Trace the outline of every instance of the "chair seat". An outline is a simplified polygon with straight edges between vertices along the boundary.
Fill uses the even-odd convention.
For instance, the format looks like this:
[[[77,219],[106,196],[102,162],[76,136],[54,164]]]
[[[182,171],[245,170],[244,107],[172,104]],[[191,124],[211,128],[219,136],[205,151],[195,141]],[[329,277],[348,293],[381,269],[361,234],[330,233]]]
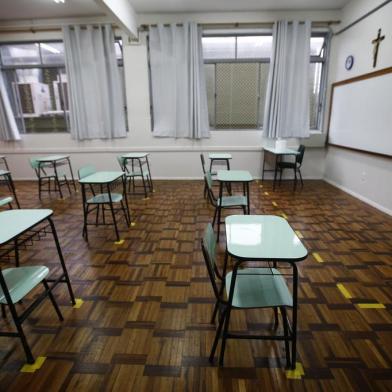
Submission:
[[[137,176],[141,177],[142,175],[143,174],[139,171],[130,171],[126,173],[126,177],[128,178],[133,177],[137,177]],[[149,174],[147,173],[149,172],[143,172],[144,179],[145,178],[147,178]]]
[[[13,200],[13,198],[11,197],[3,197],[5,198],[1,198],[0,201],[0,207],[8,204],[12,202]]]
[[[222,198],[222,202],[221,207],[241,206],[247,206],[247,197],[245,196],[237,196],[233,195],[235,196],[223,196]],[[218,197],[217,202],[219,206],[220,204],[220,200]]]
[[[232,306],[239,308],[256,308],[271,307],[286,306],[293,307],[293,299],[287,286],[285,280],[277,269],[261,268],[246,268],[238,270],[233,297]],[[226,292],[228,297],[231,283],[232,272],[229,272],[226,276]]]
[[[48,275],[49,271],[48,267],[42,266],[26,266],[28,267],[11,268],[2,270],[3,275],[6,283],[13,303],[17,303],[19,301],[23,298],[44,279]],[[0,303],[4,304],[8,303],[1,288],[0,289]]]
[[[278,165],[278,167],[283,168],[288,168],[295,169],[296,167],[296,163],[294,162],[279,162]]]
[[[109,194],[107,193],[102,193],[104,194],[100,194],[96,195],[89,199],[87,201],[88,204],[101,204],[110,203]],[[115,202],[120,202],[123,198],[122,194],[116,193],[111,193],[111,196],[112,202],[117,203]]]

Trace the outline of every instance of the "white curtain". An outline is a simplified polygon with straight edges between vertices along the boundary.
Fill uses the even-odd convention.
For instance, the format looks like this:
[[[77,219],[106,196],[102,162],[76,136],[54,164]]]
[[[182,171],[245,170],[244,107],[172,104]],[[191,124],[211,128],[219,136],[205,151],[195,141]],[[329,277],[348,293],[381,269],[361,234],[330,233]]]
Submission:
[[[4,141],[8,141],[19,140],[21,139],[9,98],[7,92],[5,84],[2,73],[0,71],[0,140]]]
[[[72,137],[77,140],[94,139],[108,139],[125,137],[126,133],[123,92],[115,53],[114,34],[110,25],[80,27],[76,25],[63,27],[65,54],[65,61],[69,87],[70,127]]]
[[[172,24],[168,26],[159,25],[150,27],[149,40],[153,113],[154,126],[153,131],[153,136],[198,139],[209,137],[209,125],[206,86],[201,42],[202,30],[196,23],[185,23],[181,25]]]
[[[311,21],[299,22],[278,21],[273,28],[273,46],[264,111],[264,122],[263,127],[266,131],[266,136],[272,138],[309,137],[309,86]]]

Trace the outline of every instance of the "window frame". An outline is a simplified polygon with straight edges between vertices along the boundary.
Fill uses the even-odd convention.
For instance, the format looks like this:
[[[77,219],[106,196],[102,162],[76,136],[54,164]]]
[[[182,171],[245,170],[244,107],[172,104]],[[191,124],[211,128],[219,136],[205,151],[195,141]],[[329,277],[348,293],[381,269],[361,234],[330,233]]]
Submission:
[[[57,69],[60,74],[62,70],[66,70],[65,59],[65,49],[64,52],[64,63],[58,63],[44,64],[41,51],[41,43],[47,44],[54,43],[64,43],[63,39],[58,38],[56,39],[26,40],[8,41],[0,41],[0,46],[26,44],[38,44],[40,63],[38,64],[27,64],[5,65],[4,66],[0,50],[0,72],[5,71],[15,71],[19,69],[46,69],[50,68]],[[51,131],[43,132],[26,132],[25,120],[23,119],[21,133],[30,135],[41,134],[70,134],[70,128],[68,114],[69,108],[63,110],[64,114],[64,118],[66,122],[67,130],[65,131],[49,132]],[[122,68],[123,75],[124,73],[124,54],[122,38],[120,37],[115,37],[115,43],[119,42],[122,55],[122,59],[116,59],[118,68]],[[127,113],[127,103],[125,98],[124,104],[125,108],[124,107],[125,114],[126,129],[128,133],[129,131]],[[125,83],[125,77],[123,79]]]
[[[324,43],[319,56],[311,55],[309,61],[309,65],[313,63],[321,63],[322,65],[320,81],[320,87],[317,108],[318,106],[317,114],[316,127],[311,127],[310,131],[315,133],[322,132],[322,127],[324,120],[326,108],[327,75],[330,45],[330,33],[327,31],[311,31],[311,37],[324,37]],[[216,63],[270,63],[270,58],[263,57],[261,58],[237,58],[237,37],[244,36],[272,36],[272,30],[270,31],[253,33],[249,32],[211,33],[206,32],[202,34],[202,38],[207,37],[235,37],[235,58],[231,59],[203,59],[203,64],[215,64],[215,76],[216,74]],[[210,131],[236,131],[240,130],[263,131],[263,127],[259,123],[259,114],[258,112],[257,127],[255,128],[218,128],[210,126]],[[215,95],[215,113],[214,117],[216,121],[216,92]],[[260,101],[260,94],[257,100]]]

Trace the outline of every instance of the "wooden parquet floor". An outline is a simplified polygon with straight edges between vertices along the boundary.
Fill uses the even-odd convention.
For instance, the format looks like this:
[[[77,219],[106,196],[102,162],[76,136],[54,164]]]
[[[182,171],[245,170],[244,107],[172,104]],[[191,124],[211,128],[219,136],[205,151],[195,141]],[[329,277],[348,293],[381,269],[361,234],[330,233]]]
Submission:
[[[298,360],[303,366],[305,375],[298,379],[287,379],[285,372],[284,345],[276,342],[243,340],[239,341],[229,340],[223,369],[210,365],[207,359],[214,335],[214,327],[209,322],[213,304],[213,296],[200,247],[200,239],[205,226],[212,219],[213,211],[202,197],[203,185],[201,181],[155,181],[156,191],[147,201],[136,196],[130,198],[130,206],[136,225],[130,228],[121,225],[122,245],[115,245],[114,231],[109,227],[90,228],[88,246],[82,238],[82,213],[80,192],[64,199],[46,196],[39,202],[35,183],[23,182],[16,184],[22,208],[51,208],[76,297],[84,301],[79,310],[71,307],[65,286],[58,287],[54,292],[66,320],[60,323],[48,299],[33,313],[24,324],[34,355],[47,357],[42,368],[33,373],[21,373],[20,368],[26,362],[19,339],[0,337],[0,391],[7,391],[253,391],[392,391],[392,270],[392,218],[376,210],[322,181],[306,181],[304,189],[293,193],[291,183],[284,184],[273,193],[270,181],[261,188],[257,182],[251,185],[251,213],[284,215],[299,234],[309,251],[309,258],[300,264],[299,335]],[[255,332],[262,329],[272,329],[273,313],[269,310],[234,311],[230,326],[231,330]],[[55,271],[59,269],[54,241],[48,236],[20,253],[22,264],[45,264]],[[384,304],[385,308],[363,308],[358,304]],[[225,238],[223,234],[219,249],[219,259],[223,258]],[[11,328],[10,316],[0,322],[2,328]]]

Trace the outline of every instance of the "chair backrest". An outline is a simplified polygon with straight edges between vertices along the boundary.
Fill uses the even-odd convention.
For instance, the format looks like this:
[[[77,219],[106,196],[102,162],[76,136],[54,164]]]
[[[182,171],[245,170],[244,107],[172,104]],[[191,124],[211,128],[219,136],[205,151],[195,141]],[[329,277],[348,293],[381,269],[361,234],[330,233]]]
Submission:
[[[304,145],[300,145],[298,149],[299,153],[296,157],[296,161],[298,164],[302,164],[303,159],[304,155],[305,147]]]
[[[212,187],[212,176],[210,171],[206,171],[204,175],[205,183],[207,187],[208,197],[211,203],[215,206],[216,202],[216,198],[213,192]]]
[[[79,179],[82,179],[90,175],[95,173],[96,171],[95,167],[92,165],[86,165],[79,169],[78,172]]]
[[[29,158],[29,160],[31,167],[35,170],[37,170],[39,167],[39,160],[38,162],[37,158]]]
[[[211,223],[208,223],[206,228],[201,242],[202,250],[209,277],[213,288],[214,293],[217,299],[219,299],[219,290],[215,278],[217,266],[216,265],[216,240],[214,232]]]
[[[125,159],[121,156],[119,156],[121,155],[117,156],[117,159],[120,166],[122,170],[123,170],[125,166],[124,163]]]
[[[201,152],[200,157],[202,166],[203,174],[207,173],[206,172],[205,167],[205,161],[204,156]]]

